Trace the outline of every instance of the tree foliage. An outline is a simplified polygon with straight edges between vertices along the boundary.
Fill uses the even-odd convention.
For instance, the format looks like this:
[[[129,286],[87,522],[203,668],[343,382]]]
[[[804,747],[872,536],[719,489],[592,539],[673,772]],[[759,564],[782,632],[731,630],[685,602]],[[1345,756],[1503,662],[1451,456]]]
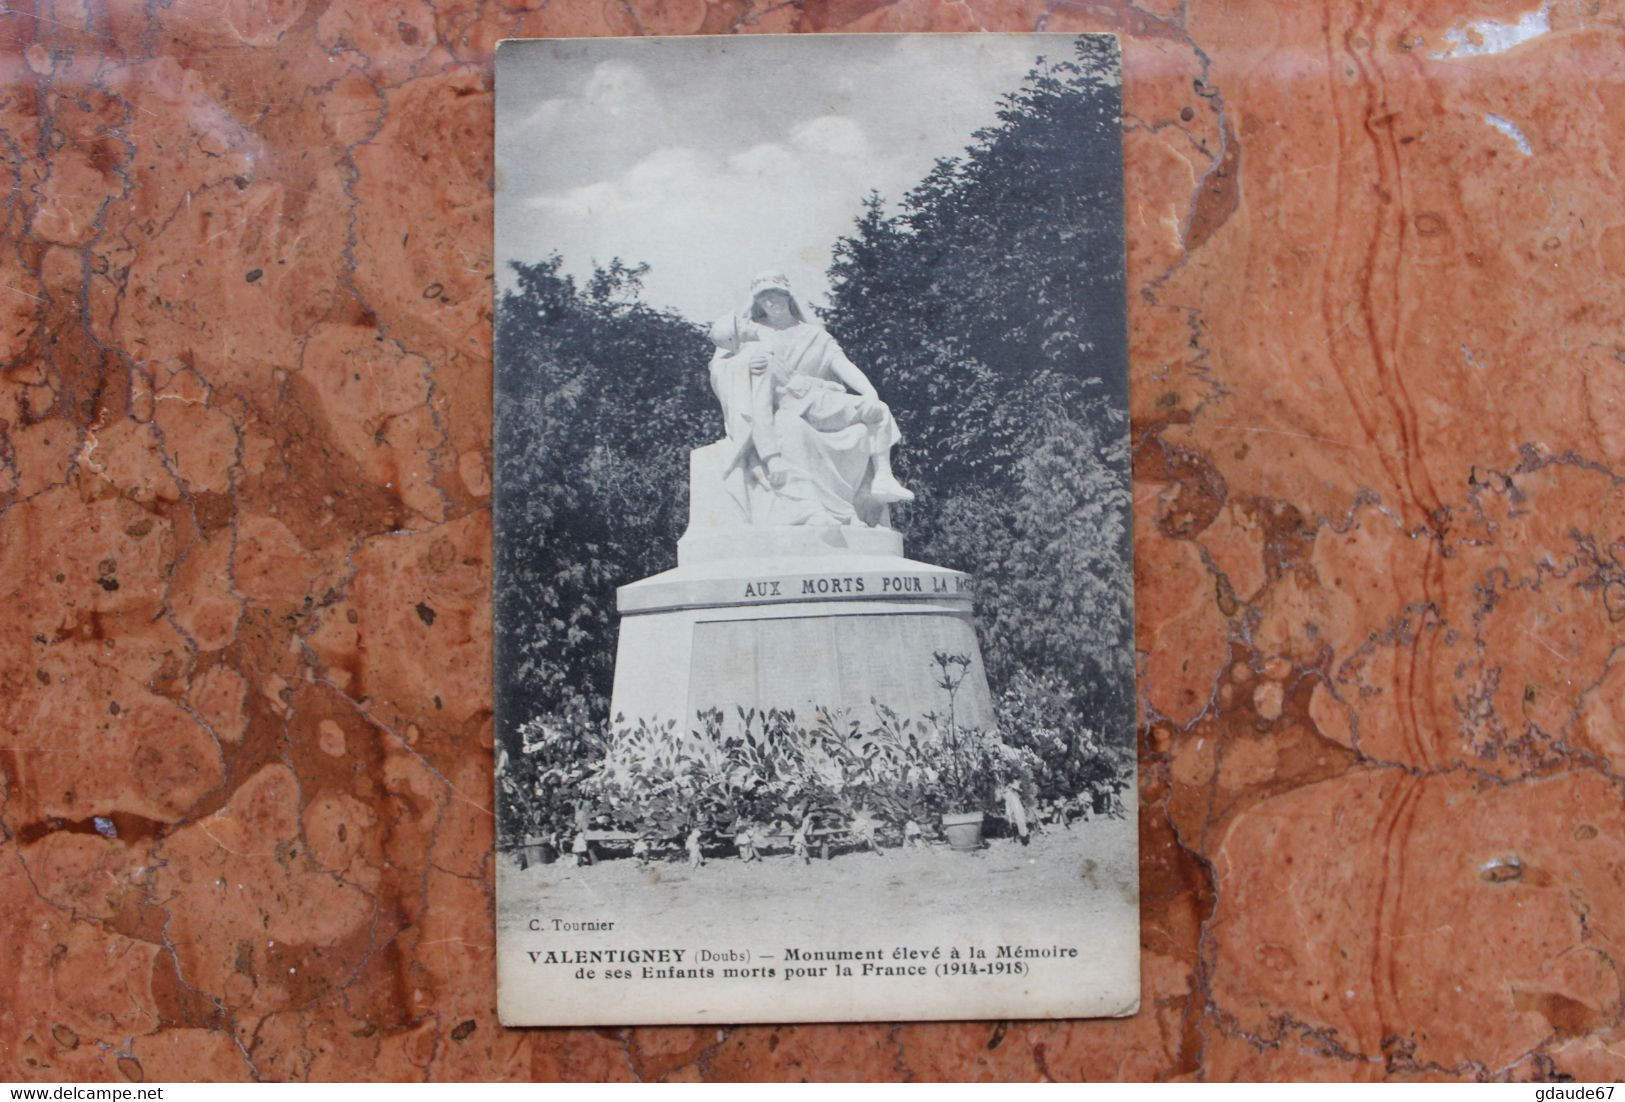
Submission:
[[[911,556],[971,571],[978,581],[977,615],[990,679],[997,688],[1025,673],[1071,685],[1077,709],[1109,730],[1127,730],[1132,707],[1132,623],[1128,573],[1130,492],[1128,478],[1121,171],[1114,149],[1119,121],[1116,44],[1085,36],[1069,59],[1039,66],[1001,106],[998,126],[981,131],[962,157],[944,160],[888,214],[882,197],[871,195],[853,233],[837,244],[826,324],[855,362],[864,366],[898,416],[906,437],[896,456],[900,475],[921,493],[915,507],[897,510]]]
[[[606,711],[613,674],[616,586],[675,566],[675,545],[687,519],[688,452],[718,436],[720,420],[704,378],[710,347],[701,330],[671,313],[654,310],[637,299],[645,266],[629,267],[617,260],[595,272],[583,288],[563,272],[560,256],[517,267],[518,288],[502,297],[497,309],[496,496],[497,557],[502,609],[497,625],[498,681],[505,715],[525,716],[582,704]]]

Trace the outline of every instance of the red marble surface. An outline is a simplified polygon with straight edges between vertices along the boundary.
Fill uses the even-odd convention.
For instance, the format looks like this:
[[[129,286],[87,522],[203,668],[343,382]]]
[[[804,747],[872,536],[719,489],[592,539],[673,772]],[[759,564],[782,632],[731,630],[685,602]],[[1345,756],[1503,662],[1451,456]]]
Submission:
[[[1625,87],[1625,21],[1615,0],[1447,0],[1433,4],[864,0],[175,1],[165,6],[57,1],[0,10],[0,132],[5,180],[0,277],[0,968],[0,1079],[371,1078],[1607,1079],[1625,1076],[1620,949],[1625,933],[1625,343]],[[501,1030],[493,1015],[489,661],[491,56],[502,36],[1001,29],[1114,30],[1124,41],[1143,740],[1144,1012],[1130,1021],[563,1031]],[[1541,10],[1550,30],[1514,49],[1453,55],[1447,32]]]

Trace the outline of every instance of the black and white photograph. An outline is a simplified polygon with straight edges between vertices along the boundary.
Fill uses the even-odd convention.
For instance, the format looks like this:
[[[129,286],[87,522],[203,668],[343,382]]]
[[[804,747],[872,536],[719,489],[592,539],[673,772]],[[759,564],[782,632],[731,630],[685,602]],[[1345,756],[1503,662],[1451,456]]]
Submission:
[[[1109,34],[947,34],[505,41],[498,49],[496,96],[495,652],[499,1012],[508,1026],[1126,1016],[1139,1006],[1133,614],[1119,43]]]

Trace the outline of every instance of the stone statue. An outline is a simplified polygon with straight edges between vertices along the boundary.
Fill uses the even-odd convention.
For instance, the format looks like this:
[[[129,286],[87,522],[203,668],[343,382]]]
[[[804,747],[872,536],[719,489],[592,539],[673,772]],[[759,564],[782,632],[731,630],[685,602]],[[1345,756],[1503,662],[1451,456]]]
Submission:
[[[617,606],[621,619],[610,715],[653,724],[692,724],[698,715],[719,708],[725,724],[736,728],[750,711],[867,715],[876,701],[919,723],[944,705],[934,656],[963,655],[970,671],[955,700],[958,723],[987,730],[996,722],[974,625],[972,579],[962,571],[905,558],[903,535],[890,526],[889,507],[914,498],[890,469],[890,450],[901,439],[897,424],[870,381],[796,299],[783,274],[769,273],[756,278],[746,308],[713,324],[709,379],[724,416],[724,438],[690,452],[690,524],[677,544],[677,567],[618,587]]]
[[[710,383],[724,414],[726,439],[696,453],[692,490],[697,506],[710,499],[715,526],[854,525],[889,527],[887,505],[914,500],[891,471],[890,450],[902,438],[893,417],[871,382],[797,300],[785,275],[769,271],[753,280],[750,300],[742,314],[729,314],[710,328],[716,351],[709,364]]]

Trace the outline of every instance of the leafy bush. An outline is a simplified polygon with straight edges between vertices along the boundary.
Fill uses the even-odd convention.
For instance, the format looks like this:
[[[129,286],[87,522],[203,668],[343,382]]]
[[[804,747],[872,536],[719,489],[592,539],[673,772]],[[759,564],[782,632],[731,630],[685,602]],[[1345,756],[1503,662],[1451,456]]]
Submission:
[[[1083,798],[1091,806],[1115,802],[1133,765],[1133,748],[1117,740],[1106,739],[1098,726],[1087,723],[1079,713],[1073,691],[1056,676],[1019,671],[995,703],[998,728],[1010,745],[1030,755],[1036,765],[1033,778],[1035,795],[1040,800],[1064,802]]]
[[[555,255],[535,264],[514,265],[519,288],[503,294],[497,308],[495,555],[501,590],[495,632],[499,710],[504,716],[521,717],[567,710],[578,701],[605,712],[613,679],[616,587],[676,565],[676,541],[687,522],[688,452],[720,435],[720,420],[704,371],[712,348],[697,325],[639,302],[642,268],[611,262],[582,287],[562,271],[562,259]],[[512,754],[516,733],[511,727],[503,733]]]
[[[926,822],[946,812],[973,810],[1001,813],[1000,789],[1012,780],[1036,800],[1065,801],[1111,792],[1121,771],[1097,733],[1076,723],[1064,686],[1035,680],[1012,689],[999,702],[999,726],[994,731],[958,725],[954,695],[971,663],[967,656],[935,655],[947,699],[945,710],[916,723],[876,701],[867,720],[827,708],[814,708],[810,719],[799,719],[794,711],[736,709],[733,723],[715,709],[700,712],[686,731],[672,721],[657,725],[642,720],[609,725],[592,719],[586,706],[523,725],[521,759],[509,768],[504,782],[516,792],[511,807],[505,799],[505,845],[555,832],[567,834],[588,824],[657,839],[678,840],[692,828],[733,831],[741,823],[800,822],[809,816],[846,823],[865,816],[900,831],[906,821]]]

